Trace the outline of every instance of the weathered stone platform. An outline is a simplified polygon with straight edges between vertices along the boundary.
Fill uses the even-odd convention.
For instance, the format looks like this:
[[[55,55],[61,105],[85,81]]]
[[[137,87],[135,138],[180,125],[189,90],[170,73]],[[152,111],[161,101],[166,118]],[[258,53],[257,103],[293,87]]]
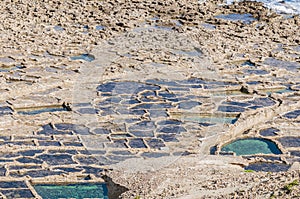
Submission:
[[[37,184],[108,183],[109,198],[136,198],[140,196],[144,198],[215,198],[234,197],[253,198],[257,197],[286,196],[284,192],[271,192],[287,182],[298,178],[300,150],[299,117],[300,113],[299,50],[299,16],[288,18],[270,12],[259,3],[247,2],[227,6],[215,1],[202,4],[197,1],[168,1],[162,2],[142,1],[92,1],[83,3],[75,1],[68,3],[59,1],[27,3],[23,4],[8,2],[1,6],[2,31],[0,63],[0,155],[0,198],[40,198],[33,186]],[[277,145],[282,154],[256,154],[239,157],[221,150],[225,144],[240,138],[256,138],[267,139]],[[217,16],[230,13],[245,14],[247,21],[235,20]],[[253,168],[265,171],[289,170],[285,173],[271,174],[257,172],[245,173],[244,168]],[[281,182],[265,191],[263,179],[277,179],[278,175]],[[271,165],[278,165],[275,170]]]

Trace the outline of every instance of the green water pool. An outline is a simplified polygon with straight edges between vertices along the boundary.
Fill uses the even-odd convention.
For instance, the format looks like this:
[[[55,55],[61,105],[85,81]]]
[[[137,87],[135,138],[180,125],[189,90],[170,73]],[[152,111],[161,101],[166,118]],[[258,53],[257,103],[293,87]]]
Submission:
[[[246,139],[239,139],[228,144],[222,147],[221,151],[229,152],[231,151],[237,153],[235,154],[239,156],[244,155],[263,154],[280,154],[282,153],[274,142],[270,141],[266,139],[256,138],[248,138]]]
[[[68,199],[72,198],[73,199],[108,199],[108,192],[107,188],[105,184],[76,184],[60,185],[45,184],[41,185],[35,185],[34,187],[37,193],[44,199],[62,199],[60,198]]]

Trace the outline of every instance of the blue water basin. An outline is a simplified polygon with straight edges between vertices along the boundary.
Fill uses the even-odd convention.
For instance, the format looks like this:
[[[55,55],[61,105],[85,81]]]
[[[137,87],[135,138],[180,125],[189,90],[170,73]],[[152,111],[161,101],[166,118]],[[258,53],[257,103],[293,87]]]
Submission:
[[[271,141],[266,139],[256,138],[248,138],[244,139],[239,139],[232,142],[222,147],[221,151],[230,152],[234,152],[239,156],[244,155],[263,154],[280,154],[282,153],[274,142]]]
[[[57,185],[47,184],[39,185],[35,185],[34,188],[39,195],[44,199],[50,199],[67,198],[78,199],[95,198],[108,199],[108,192],[107,188],[105,184],[91,184],[86,183],[82,184],[77,184]]]

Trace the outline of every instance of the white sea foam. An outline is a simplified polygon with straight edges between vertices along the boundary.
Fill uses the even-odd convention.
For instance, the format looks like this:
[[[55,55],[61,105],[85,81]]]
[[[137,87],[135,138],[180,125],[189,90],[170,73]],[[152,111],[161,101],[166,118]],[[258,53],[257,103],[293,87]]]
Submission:
[[[261,2],[265,4],[265,6],[276,11],[277,12],[281,14],[300,14],[300,0],[256,0],[257,2]],[[243,0],[226,0],[227,5],[228,4],[232,4],[234,2],[238,2]]]

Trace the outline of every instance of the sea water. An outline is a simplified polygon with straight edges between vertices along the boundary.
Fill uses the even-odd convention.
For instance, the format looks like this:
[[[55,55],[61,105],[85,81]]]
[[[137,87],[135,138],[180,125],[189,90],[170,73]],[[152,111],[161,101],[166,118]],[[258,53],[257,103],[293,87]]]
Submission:
[[[284,0],[286,1],[278,0],[256,0],[256,2],[263,2],[266,7],[276,11],[277,12],[281,14],[295,14],[299,15],[300,13],[300,0]],[[234,2],[240,2],[243,0],[226,0],[227,5],[228,4],[232,4]]]

